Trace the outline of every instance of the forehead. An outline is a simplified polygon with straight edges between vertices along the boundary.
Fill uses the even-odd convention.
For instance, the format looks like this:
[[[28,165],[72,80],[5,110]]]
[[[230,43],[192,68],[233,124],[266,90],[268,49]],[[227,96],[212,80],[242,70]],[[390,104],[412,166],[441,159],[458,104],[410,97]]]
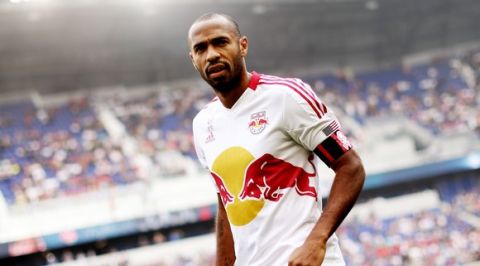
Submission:
[[[189,32],[189,41],[191,45],[202,42],[207,41],[219,37],[224,37],[233,38],[236,36],[235,31],[235,26],[231,22],[226,19],[222,17],[215,17],[210,19],[202,21],[197,22],[192,25]]]

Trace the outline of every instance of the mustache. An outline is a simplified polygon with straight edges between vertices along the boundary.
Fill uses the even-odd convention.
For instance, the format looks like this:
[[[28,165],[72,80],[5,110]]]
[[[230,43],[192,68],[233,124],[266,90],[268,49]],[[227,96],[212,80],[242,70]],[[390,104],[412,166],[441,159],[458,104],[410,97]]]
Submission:
[[[208,75],[214,72],[229,68],[229,66],[227,63],[218,61],[217,62],[209,63],[206,67],[205,73]]]

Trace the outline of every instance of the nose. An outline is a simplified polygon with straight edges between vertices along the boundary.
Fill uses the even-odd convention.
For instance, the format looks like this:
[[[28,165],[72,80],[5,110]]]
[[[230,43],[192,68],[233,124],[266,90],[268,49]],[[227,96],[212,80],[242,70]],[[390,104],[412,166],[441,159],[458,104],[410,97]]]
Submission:
[[[220,54],[218,52],[214,47],[210,46],[208,49],[207,56],[207,61],[210,62],[216,62],[220,58]]]

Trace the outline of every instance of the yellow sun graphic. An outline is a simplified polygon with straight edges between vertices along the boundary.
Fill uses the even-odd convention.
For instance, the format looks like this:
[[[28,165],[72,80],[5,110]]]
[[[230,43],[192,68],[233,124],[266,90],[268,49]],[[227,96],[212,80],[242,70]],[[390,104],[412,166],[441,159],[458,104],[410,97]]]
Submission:
[[[231,147],[222,152],[216,159],[213,164],[212,170],[222,179],[226,188],[234,197],[234,202],[230,203],[225,206],[230,223],[236,226],[242,226],[248,224],[254,219],[264,206],[264,199],[256,200],[240,200],[239,196],[243,187],[245,177],[245,173],[249,164],[254,160],[254,156],[250,154],[247,150],[241,147]]]

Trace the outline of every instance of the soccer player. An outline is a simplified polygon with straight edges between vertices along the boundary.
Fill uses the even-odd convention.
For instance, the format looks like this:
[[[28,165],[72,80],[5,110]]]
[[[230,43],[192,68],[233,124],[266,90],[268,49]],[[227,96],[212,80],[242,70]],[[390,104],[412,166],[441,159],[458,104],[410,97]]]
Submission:
[[[339,123],[331,110],[320,101],[309,86],[298,79],[277,77],[247,71],[245,61],[248,51],[248,39],[241,35],[237,24],[229,15],[211,13],[200,16],[191,26],[187,35],[192,63],[202,77],[213,89],[216,96],[195,118],[193,124],[194,140],[199,160],[210,172],[218,193],[218,210],[216,224],[217,250],[216,265],[257,265],[261,266],[282,265],[344,265],[344,261],[334,232],[353,206],[363,186],[365,175],[361,160],[343,133]],[[314,154],[336,173],[328,201],[322,212],[321,196],[318,190],[319,183],[314,161]]]

